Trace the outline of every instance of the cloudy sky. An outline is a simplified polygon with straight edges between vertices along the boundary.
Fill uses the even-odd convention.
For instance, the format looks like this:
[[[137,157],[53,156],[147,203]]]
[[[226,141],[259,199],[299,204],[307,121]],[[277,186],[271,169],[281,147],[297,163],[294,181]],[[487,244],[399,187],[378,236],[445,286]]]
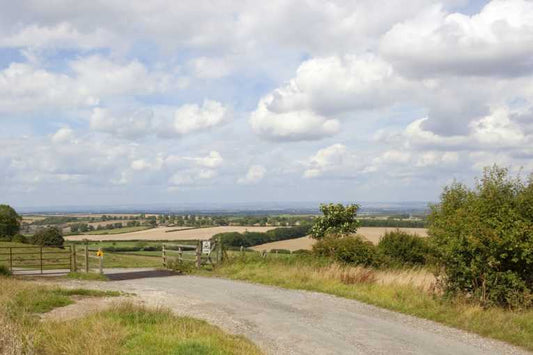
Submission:
[[[455,180],[470,182],[485,166],[496,163],[529,173],[533,168],[533,2],[520,0],[467,1],[463,0],[365,0],[333,1],[313,0],[233,1],[107,0],[81,1],[0,0],[0,201],[18,206],[99,205],[150,203],[354,200],[361,201],[425,201],[437,199],[443,185]]]

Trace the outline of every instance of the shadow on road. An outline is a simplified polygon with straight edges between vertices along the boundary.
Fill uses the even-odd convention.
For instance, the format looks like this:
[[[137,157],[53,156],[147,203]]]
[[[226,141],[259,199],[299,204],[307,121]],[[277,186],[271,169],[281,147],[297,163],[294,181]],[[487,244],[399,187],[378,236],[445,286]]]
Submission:
[[[163,277],[176,276],[181,274],[168,270],[149,270],[145,271],[141,271],[125,272],[105,274],[110,281],[117,281],[138,279],[145,278]]]

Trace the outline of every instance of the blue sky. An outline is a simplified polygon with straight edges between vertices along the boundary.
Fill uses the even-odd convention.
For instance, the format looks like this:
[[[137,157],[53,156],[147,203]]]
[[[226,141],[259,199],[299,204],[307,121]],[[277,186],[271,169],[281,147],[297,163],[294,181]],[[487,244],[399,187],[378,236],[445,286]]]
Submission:
[[[58,0],[51,5],[38,1],[3,1],[0,21],[0,200],[18,206],[105,205],[129,204],[288,201],[435,201],[443,187],[455,179],[469,183],[487,166],[496,163],[528,175],[533,169],[533,2],[520,0],[466,1],[461,0],[343,1],[294,0],[265,2],[249,1],[194,2],[154,1],[103,1],[81,2]]]

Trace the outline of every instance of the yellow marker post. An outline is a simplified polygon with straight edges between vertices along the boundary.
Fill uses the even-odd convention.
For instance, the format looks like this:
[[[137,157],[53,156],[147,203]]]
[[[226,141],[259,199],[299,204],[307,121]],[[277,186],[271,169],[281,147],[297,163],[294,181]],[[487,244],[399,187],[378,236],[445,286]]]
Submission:
[[[104,254],[102,250],[100,248],[95,255],[99,258],[99,268],[100,274],[103,274],[103,256]]]

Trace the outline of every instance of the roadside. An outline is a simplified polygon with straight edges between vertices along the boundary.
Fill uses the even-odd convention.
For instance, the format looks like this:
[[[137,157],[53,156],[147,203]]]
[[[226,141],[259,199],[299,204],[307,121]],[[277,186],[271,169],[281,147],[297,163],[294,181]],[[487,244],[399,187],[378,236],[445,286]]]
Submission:
[[[166,277],[145,278],[108,282],[92,282],[62,279],[61,284],[66,287],[83,287],[134,293],[150,306],[164,306],[181,316],[190,316],[203,319],[233,334],[241,334],[252,340],[268,353],[277,354],[347,354],[356,353],[367,354],[384,353],[407,354],[497,354],[520,354],[528,352],[509,345],[417,318],[385,310],[356,301],[320,293],[291,290],[223,279],[192,276],[170,276]]]

